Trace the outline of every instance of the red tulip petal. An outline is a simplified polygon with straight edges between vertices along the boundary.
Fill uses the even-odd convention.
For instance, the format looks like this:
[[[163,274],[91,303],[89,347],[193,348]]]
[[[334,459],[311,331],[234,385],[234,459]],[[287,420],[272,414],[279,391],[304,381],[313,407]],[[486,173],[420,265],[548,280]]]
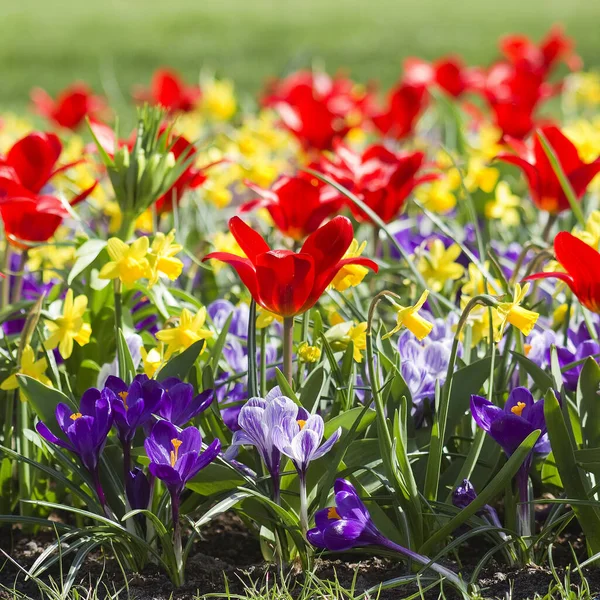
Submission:
[[[593,283],[600,282],[600,254],[594,249],[587,244],[570,233],[564,231],[557,234],[554,241],[554,248],[557,259],[573,279],[578,290],[583,283]]]
[[[507,153],[502,153],[496,156],[496,160],[498,160],[512,164],[520,168],[524,173],[527,179],[531,194],[534,199],[539,199],[540,189],[540,176],[535,166],[523,158],[522,157]]]
[[[536,131],[533,144],[536,168],[542,180],[551,180],[558,179],[543,147],[538,135],[538,131],[542,132],[557,158],[566,176],[583,165],[575,145],[555,126],[548,126]]]
[[[254,264],[256,260],[257,256],[270,250],[269,246],[259,233],[254,230],[238,217],[235,216],[230,219],[229,224],[230,231],[250,261]]]
[[[588,186],[594,178],[600,171],[600,158],[592,163],[583,165],[577,169],[569,173],[568,177],[576,196],[579,198],[584,194]]]
[[[227,264],[234,268],[240,278],[249,291],[254,300],[261,304],[258,292],[258,286],[255,268],[251,262],[247,259],[227,252],[213,252],[204,257],[202,260],[204,262],[210,259],[218,260]]]
[[[318,229],[307,238],[300,252],[302,254],[310,254],[313,258],[318,274],[330,269],[340,261],[346,252],[352,242],[353,236],[353,230],[352,225],[349,219],[343,216],[337,216],[329,222]]]
[[[315,274],[314,262],[311,256],[299,254],[283,250],[276,250],[259,255],[256,265],[256,271],[260,293],[261,304],[270,311],[285,317],[298,314],[312,291]]]

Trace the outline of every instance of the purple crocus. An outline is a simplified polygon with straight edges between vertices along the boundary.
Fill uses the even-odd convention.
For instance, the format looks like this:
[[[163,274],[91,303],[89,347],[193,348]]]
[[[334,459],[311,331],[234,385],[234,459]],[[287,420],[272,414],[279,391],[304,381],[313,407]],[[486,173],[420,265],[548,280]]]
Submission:
[[[478,426],[490,435],[503,449],[508,456],[512,455],[524,440],[534,431],[540,430],[541,434],[532,450],[525,459],[518,472],[516,477],[521,503],[519,507],[519,520],[522,534],[528,535],[530,531],[531,516],[528,504],[528,477],[534,453],[547,454],[550,450],[544,414],[544,400],[534,401],[532,394],[527,388],[519,387],[513,389],[508,398],[503,409],[498,407],[486,399],[475,395],[471,396],[471,413]]]
[[[400,554],[421,564],[427,565],[433,570],[445,577],[461,589],[465,588],[455,573],[431,561],[426,557],[418,554],[393,542],[387,538],[377,529],[370,516],[369,512],[351,483],[343,479],[337,479],[334,485],[335,506],[323,509],[317,512],[315,516],[315,523],[316,527],[308,531],[307,538],[312,545],[335,552],[342,552],[354,548],[374,545],[379,546]]]
[[[477,499],[477,494],[475,488],[468,479],[464,479],[462,483],[453,490],[452,497],[452,502],[458,509],[464,509]],[[502,525],[495,509],[487,503],[477,514],[498,528],[502,530]],[[504,533],[500,531],[500,536],[504,538],[506,537]]]
[[[139,467],[135,467],[132,471],[129,471],[126,480],[125,488],[130,507],[135,510],[142,510],[148,508],[150,497],[150,484],[147,477]]]
[[[101,391],[95,388],[90,388],[83,395],[80,402],[79,411],[75,412],[67,405],[59,402],[55,413],[57,422],[68,441],[58,438],[43,422],[36,423],[36,430],[47,441],[70,451],[79,456],[82,463],[93,477],[100,502],[104,506],[105,500],[99,478],[99,458],[104,447],[113,422],[112,404],[114,400],[114,393],[108,389]]]
[[[207,306],[207,311],[212,320],[217,331],[221,331],[224,327],[227,320],[231,314],[233,314],[228,333],[242,339],[247,339],[249,316],[249,306],[246,304],[241,304],[236,307],[230,301],[223,299],[218,299]]]
[[[206,390],[197,395],[194,395],[194,390],[192,385],[173,377],[174,378],[168,378],[161,382],[161,386],[165,392],[157,412],[158,415],[178,427],[182,427],[188,423],[196,416],[208,408],[213,400],[213,389]]]
[[[239,446],[246,445],[255,446],[261,457],[271,477],[273,488],[273,496],[275,501],[279,501],[281,452],[274,442],[273,435],[276,427],[281,427],[284,421],[288,419],[295,419],[298,415],[298,406],[290,399],[284,396],[279,387],[274,387],[265,398],[250,398],[240,411],[238,421],[240,429],[234,433],[232,444],[226,453],[229,458],[234,457]]]

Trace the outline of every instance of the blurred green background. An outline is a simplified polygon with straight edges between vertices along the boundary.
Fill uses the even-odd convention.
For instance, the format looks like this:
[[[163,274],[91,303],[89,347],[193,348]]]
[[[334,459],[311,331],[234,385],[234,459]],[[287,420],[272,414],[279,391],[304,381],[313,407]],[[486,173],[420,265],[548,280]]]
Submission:
[[[487,63],[495,57],[498,36],[510,32],[524,32],[539,39],[553,23],[561,23],[574,39],[587,67],[600,65],[600,0],[410,0],[0,0],[0,110],[22,110],[27,105],[30,87],[38,84],[53,93],[74,80],[86,80],[98,91],[103,91],[117,108],[124,106],[134,83],[147,83],[156,66],[172,65],[191,81],[197,80],[201,68],[213,69],[220,75],[234,79],[241,92],[254,93],[263,85],[265,78],[290,67],[308,65],[318,59],[330,72],[345,66],[357,80],[377,79],[389,86],[399,75],[402,58],[413,54],[432,59],[444,53],[458,52],[470,63]]]

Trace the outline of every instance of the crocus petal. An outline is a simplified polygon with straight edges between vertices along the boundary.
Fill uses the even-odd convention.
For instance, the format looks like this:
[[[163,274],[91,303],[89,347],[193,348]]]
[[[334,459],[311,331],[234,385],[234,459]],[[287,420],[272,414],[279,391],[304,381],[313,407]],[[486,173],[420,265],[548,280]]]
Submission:
[[[320,458],[330,451],[334,444],[337,442],[341,435],[343,429],[338,428],[321,446],[313,455],[312,460],[316,460]]]
[[[37,432],[47,441],[75,453],[74,447],[70,444],[62,440],[52,433],[48,427],[42,422],[38,422],[35,427]]]
[[[534,404],[534,400],[532,394],[527,388],[523,387],[517,387],[512,390],[505,404],[504,409],[505,412],[510,414],[512,412],[512,408],[517,406],[520,403],[524,404],[525,406],[524,410]]]
[[[489,431],[490,436],[500,445],[509,456],[514,452],[525,439],[534,429],[530,423],[524,418],[511,414],[505,414],[491,423]]]
[[[350,549],[362,545],[368,545],[368,542],[362,540],[362,536],[365,529],[363,524],[354,520],[339,519],[333,522],[323,532],[323,540],[325,547],[329,550],[338,552]]]
[[[472,395],[470,403],[471,411],[472,415],[478,426],[488,433],[492,425],[495,421],[505,415],[504,410],[496,406],[488,400],[480,396]]]

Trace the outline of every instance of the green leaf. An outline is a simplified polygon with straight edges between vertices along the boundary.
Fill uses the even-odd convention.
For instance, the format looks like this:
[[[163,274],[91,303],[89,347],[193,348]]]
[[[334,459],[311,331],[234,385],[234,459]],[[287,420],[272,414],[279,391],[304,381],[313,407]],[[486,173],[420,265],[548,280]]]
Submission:
[[[504,492],[505,487],[509,484],[533,448],[540,434],[540,430],[536,430],[527,437],[510,457],[507,462],[487,486],[482,490],[474,501],[462,510],[447,523],[435,532],[419,549],[419,553],[427,555],[430,551],[443,542],[461,525],[474,515],[497,496]]]
[[[78,249],[76,254],[77,258],[67,278],[67,284],[70,286],[78,275],[82,273],[86,268],[92,264],[107,245],[106,240],[90,240],[86,242]]]
[[[580,470],[576,461],[574,450],[561,407],[553,391],[549,390],[545,395],[544,404],[544,411],[548,433],[554,457],[564,488],[565,493],[568,497],[585,501],[589,500],[589,483]],[[592,554],[600,552],[600,516],[596,508],[580,505],[573,505],[573,509],[585,534]]]
[[[119,377],[128,384],[131,384],[136,374],[136,369],[132,357],[123,332],[120,328],[118,331],[117,344],[117,353],[119,369]]]
[[[583,427],[583,438],[587,446],[591,448],[596,448],[600,446],[600,397],[599,393],[600,385],[600,367],[593,358],[588,358],[585,362],[581,371],[579,378],[577,390],[577,402],[581,423]]]
[[[313,370],[303,384],[300,393],[300,401],[302,406],[310,412],[318,405],[326,378],[325,370],[323,365],[320,365]]]
[[[257,369],[258,371],[256,344],[256,312],[257,308],[256,301],[252,300],[250,307],[248,325],[247,349],[248,353],[248,397],[250,398],[258,396],[258,378]]]
[[[245,480],[233,469],[221,464],[212,463],[203,469],[191,480],[187,483],[186,487],[203,496],[210,496],[236,489],[245,483]]]
[[[288,397],[293,400],[296,404],[301,405],[300,401],[285,377],[281,371],[276,367],[275,372],[277,384],[280,388],[284,396]]]
[[[345,431],[349,431],[362,414],[363,415],[359,423],[356,427],[355,432],[359,433],[363,431],[376,419],[376,411],[368,407],[365,413],[364,407],[360,406],[341,413],[327,422],[325,424],[324,434],[327,439],[339,426]]]
[[[171,377],[175,377],[182,380],[185,380],[190,370],[194,365],[200,354],[204,346],[204,340],[199,340],[186,349],[185,351],[169,360],[160,370],[157,376],[159,382]]]
[[[64,403],[71,407],[75,408],[70,399],[63,393],[53,388],[48,387],[35,379],[25,375],[17,375],[20,389],[22,393],[40,420],[44,422],[55,435],[63,438],[63,434],[56,421],[55,414],[56,407],[60,403]]]
[[[519,364],[532,378],[539,390],[544,394],[545,394],[547,390],[553,388],[553,379],[542,369],[525,356],[515,351],[510,352]]]

